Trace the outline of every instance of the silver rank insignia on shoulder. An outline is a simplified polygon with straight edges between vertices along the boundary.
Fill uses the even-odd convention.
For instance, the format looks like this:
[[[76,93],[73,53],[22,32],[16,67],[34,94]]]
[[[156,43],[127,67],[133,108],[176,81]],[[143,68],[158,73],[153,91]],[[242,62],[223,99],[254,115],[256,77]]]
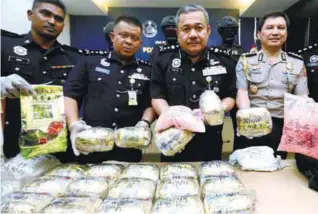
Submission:
[[[179,68],[181,65],[181,59],[176,58],[174,59],[173,59],[172,63],[172,67],[175,68]]]
[[[110,66],[110,63],[104,58],[102,59],[101,60],[101,65],[105,66],[106,67]]]
[[[14,53],[21,56],[26,56],[27,54],[27,49],[21,46],[14,46],[13,49]]]

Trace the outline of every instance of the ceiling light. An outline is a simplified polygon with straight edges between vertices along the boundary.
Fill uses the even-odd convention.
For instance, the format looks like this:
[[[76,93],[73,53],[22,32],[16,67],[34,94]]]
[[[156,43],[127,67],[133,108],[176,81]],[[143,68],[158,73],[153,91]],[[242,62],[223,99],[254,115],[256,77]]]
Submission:
[[[106,1],[108,0],[92,0],[93,3],[102,11],[107,15],[108,13],[108,8],[107,3]]]

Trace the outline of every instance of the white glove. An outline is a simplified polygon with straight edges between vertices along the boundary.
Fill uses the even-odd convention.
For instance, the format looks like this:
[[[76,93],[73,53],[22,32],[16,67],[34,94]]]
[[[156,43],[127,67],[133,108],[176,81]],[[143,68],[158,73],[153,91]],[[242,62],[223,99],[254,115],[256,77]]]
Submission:
[[[71,143],[72,144],[72,148],[74,155],[79,156],[80,154],[80,153],[76,147],[75,141],[76,143],[76,138],[80,132],[81,132],[90,128],[92,127],[88,125],[86,125],[85,121],[81,120],[80,121],[76,121],[72,123],[69,127]]]
[[[7,97],[10,98],[16,98],[20,97],[20,94],[28,96],[30,95],[34,95],[36,94],[31,85],[24,79],[18,75],[17,74],[13,74],[5,77],[1,77],[1,98]]]
[[[141,127],[147,129],[151,128],[148,126],[150,126],[149,123],[148,124],[145,120],[141,120],[134,126],[137,127]]]

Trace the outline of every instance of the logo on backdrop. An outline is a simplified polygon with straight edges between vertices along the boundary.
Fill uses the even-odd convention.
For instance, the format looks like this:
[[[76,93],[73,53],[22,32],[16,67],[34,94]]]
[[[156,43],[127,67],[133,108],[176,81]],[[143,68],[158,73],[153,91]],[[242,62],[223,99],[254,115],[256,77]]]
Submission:
[[[152,38],[156,36],[158,32],[157,24],[153,21],[152,20],[148,20],[142,23],[144,24],[142,24],[143,30],[143,35],[148,38]]]

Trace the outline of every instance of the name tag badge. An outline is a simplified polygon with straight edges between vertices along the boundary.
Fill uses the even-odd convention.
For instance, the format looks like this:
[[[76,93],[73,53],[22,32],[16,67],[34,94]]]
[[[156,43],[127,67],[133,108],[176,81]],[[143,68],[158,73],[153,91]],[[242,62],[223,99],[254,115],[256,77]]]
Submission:
[[[225,67],[221,66],[214,66],[212,67],[206,67],[206,68],[202,70],[203,76],[217,75],[222,74],[226,74],[227,72]]]
[[[131,79],[135,79],[149,81],[150,80],[146,75],[139,73],[134,73],[130,76],[128,77]]]
[[[26,64],[24,65],[30,64],[30,60],[27,58],[18,57],[14,56],[9,56],[8,61],[10,62],[22,64]]]
[[[137,91],[129,90],[128,93],[128,105],[131,106],[136,106],[138,105],[137,98]]]
[[[103,73],[109,75],[110,74],[110,70],[104,68],[98,67],[96,67],[95,70],[97,72]]]

